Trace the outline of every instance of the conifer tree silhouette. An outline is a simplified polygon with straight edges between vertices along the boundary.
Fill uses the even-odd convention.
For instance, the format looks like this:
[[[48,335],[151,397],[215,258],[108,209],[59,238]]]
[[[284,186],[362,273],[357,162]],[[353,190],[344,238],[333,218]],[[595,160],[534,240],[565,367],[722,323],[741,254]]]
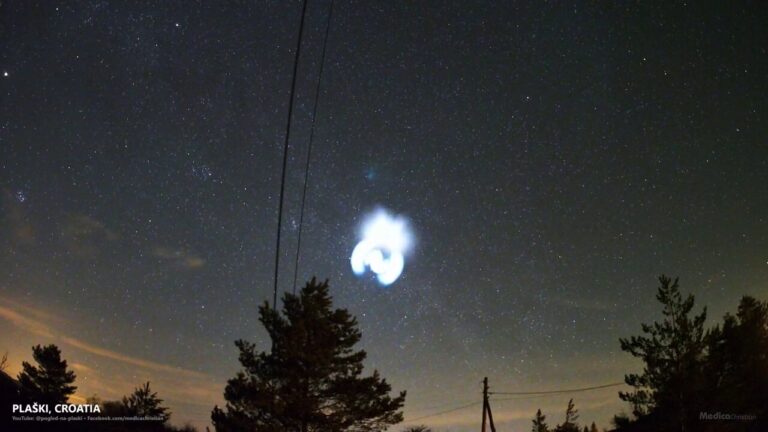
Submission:
[[[390,397],[391,387],[375,370],[371,376],[363,376],[363,363],[367,353],[353,348],[362,338],[355,319],[345,309],[333,309],[327,281],[321,283],[314,278],[296,295],[286,293],[283,297],[282,314],[266,303],[259,308],[260,319],[272,341],[271,351],[258,351],[255,345],[240,339],[235,343],[240,351],[239,358],[243,368],[235,378],[229,380],[224,395],[226,402],[225,410],[215,407],[211,417],[217,431],[255,431],[337,432],[348,431],[373,432],[380,431],[403,420],[401,409],[405,399],[405,391],[394,397]]]
[[[157,417],[161,418],[163,422],[167,421],[170,417],[170,413],[167,407],[162,406],[163,400],[158,397],[156,392],[151,391],[150,386],[150,382],[147,382],[140,387],[135,389],[131,395],[122,398],[122,402],[129,415],[133,415],[141,417]]]
[[[31,401],[47,404],[55,404],[66,403],[70,395],[74,393],[77,387],[72,385],[76,378],[74,372],[67,369],[67,361],[61,359],[61,352],[55,344],[44,346],[39,345],[32,347],[34,359],[38,366],[34,366],[26,361],[22,363],[23,370],[19,373],[18,378],[22,396]]]

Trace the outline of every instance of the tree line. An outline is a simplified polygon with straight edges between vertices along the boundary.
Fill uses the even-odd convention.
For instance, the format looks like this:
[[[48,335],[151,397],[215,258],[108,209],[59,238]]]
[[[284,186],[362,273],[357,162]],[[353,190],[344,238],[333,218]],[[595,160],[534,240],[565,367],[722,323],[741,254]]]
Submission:
[[[212,409],[211,420],[216,432],[245,431],[274,432],[381,432],[402,421],[406,392],[393,393],[390,384],[376,371],[368,375],[363,373],[366,352],[354,348],[361,338],[356,319],[347,310],[333,308],[328,283],[313,279],[296,295],[285,293],[282,310],[278,311],[266,302],[259,308],[259,319],[273,342],[269,350],[261,351],[252,343],[244,340],[236,341],[242,368],[227,384],[224,391],[225,406]],[[614,432],[735,432],[768,431],[768,303],[746,296],[742,298],[735,314],[726,314],[721,322],[712,327],[706,328],[707,308],[696,314],[694,295],[682,295],[678,280],[661,275],[656,297],[661,307],[661,320],[641,326],[641,334],[618,340],[622,350],[642,361],[643,371],[625,375],[625,381],[633,390],[619,393],[619,398],[628,404],[629,413],[616,414],[612,423]],[[16,381],[4,373],[7,357],[0,360],[0,398],[4,406],[22,401],[64,404],[75,391],[75,377],[55,345],[33,347],[34,365],[24,361]],[[88,400],[103,407],[100,415],[154,417],[154,422],[128,423],[123,422],[78,424],[73,430],[123,430],[192,431],[191,426],[179,429],[168,424],[171,412],[146,382],[118,401]],[[580,425],[578,412],[572,398],[566,407],[564,422],[550,427],[539,409],[532,419],[532,432],[597,432],[597,425]],[[414,426],[404,432],[429,432],[428,426]]]
[[[592,422],[591,427],[585,426],[581,429],[578,423],[579,415],[574,403],[573,399],[570,399],[567,406],[563,423],[557,425],[551,430],[546,422],[546,417],[539,408],[536,413],[533,420],[532,432],[599,432],[595,423]]]
[[[768,323],[768,303],[746,296],[741,299],[735,315],[727,313],[721,322],[710,328],[705,327],[707,315],[706,307],[696,315],[694,295],[681,293],[678,280],[661,275],[656,297],[662,308],[662,320],[649,324],[642,324],[642,335],[620,339],[621,349],[642,361],[644,365],[643,372],[625,375],[625,380],[634,390],[618,395],[631,406],[631,415],[616,415],[614,422],[617,431],[672,431],[731,432],[768,430]]]
[[[54,430],[115,431],[150,431],[185,432],[194,430],[191,426],[178,428],[169,425],[170,410],[150,387],[150,382],[146,382],[120,400],[110,401],[103,401],[95,396],[87,399],[87,404],[98,405],[100,412],[86,414],[90,416],[130,417],[152,417],[152,421],[110,422],[79,422],[75,425],[67,422],[57,422],[53,424],[32,421],[14,422],[9,414],[13,404],[27,405],[35,404],[48,406],[47,412],[41,412],[25,415],[56,415],[53,406],[68,403],[77,388],[74,384],[76,379],[75,373],[68,368],[67,361],[61,358],[61,351],[55,344],[44,346],[38,345],[31,347],[35,366],[27,361],[22,362],[22,370],[15,381],[4,372],[7,366],[7,354],[0,362],[0,405],[4,411],[0,426],[0,430]],[[16,413],[18,417],[25,413]]]
[[[682,295],[678,280],[662,275],[659,280],[656,298],[661,307],[661,320],[641,326],[641,334],[619,339],[621,349],[642,361],[643,372],[626,374],[625,381],[633,390],[619,393],[619,398],[627,403],[631,412],[615,415],[612,422],[615,432],[743,432],[768,430],[768,304],[747,295],[741,299],[735,315],[727,313],[721,322],[710,328],[706,327],[707,312],[706,307],[696,314],[694,295]],[[545,422],[545,417],[539,409],[533,419],[532,432],[579,432],[578,425],[566,415],[565,423],[550,430]]]
[[[313,278],[297,295],[285,293],[281,312],[265,302],[259,309],[259,318],[272,340],[271,350],[259,351],[253,343],[243,340],[236,341],[242,370],[228,382],[224,391],[225,407],[213,407],[211,418],[215,431],[305,432],[382,431],[403,420],[402,408],[407,394],[403,391],[391,396],[392,386],[376,371],[369,375],[362,374],[366,351],[354,349],[362,337],[355,318],[346,309],[333,309],[328,282],[320,282]],[[56,345],[38,346],[33,347],[33,357],[38,366],[24,362],[22,371],[15,381],[3,373],[0,380],[1,405],[9,408],[12,403],[36,402],[47,404],[66,403],[76,390],[74,372],[69,369]],[[171,414],[147,382],[119,401],[100,401],[92,397],[88,403],[99,403],[102,408],[100,415],[114,417],[131,416],[159,418],[155,421],[133,422],[78,422],[76,426],[66,423],[55,423],[55,429],[106,431],[130,430],[173,431],[181,430],[167,424]],[[8,428],[43,429],[48,425],[37,423],[14,423],[4,417]],[[180,429],[192,431],[192,426]]]

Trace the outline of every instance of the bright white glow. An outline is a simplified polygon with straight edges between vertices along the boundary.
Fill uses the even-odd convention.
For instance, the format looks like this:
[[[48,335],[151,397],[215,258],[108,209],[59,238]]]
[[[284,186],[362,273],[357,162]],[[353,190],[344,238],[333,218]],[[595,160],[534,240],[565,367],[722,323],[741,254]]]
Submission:
[[[352,270],[356,275],[362,276],[368,268],[376,275],[380,284],[386,286],[396,281],[404,269],[405,256],[409,251],[413,242],[407,219],[402,216],[389,214],[385,209],[377,209],[363,221],[361,232],[362,238],[353,251],[350,259]]]

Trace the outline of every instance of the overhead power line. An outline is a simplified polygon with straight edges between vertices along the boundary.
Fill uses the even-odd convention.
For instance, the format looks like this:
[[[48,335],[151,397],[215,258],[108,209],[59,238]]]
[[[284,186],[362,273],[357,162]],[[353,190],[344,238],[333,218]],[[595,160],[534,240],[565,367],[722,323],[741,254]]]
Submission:
[[[295,295],[297,282],[303,225],[305,204],[307,194],[310,166],[317,113],[326,55],[327,46],[330,30],[334,4],[334,0],[330,0],[328,15],[323,43],[317,83],[315,91],[315,96],[306,160],[303,190],[302,194],[300,212],[300,218],[298,228],[296,253],[295,258],[294,275],[292,291]]]
[[[493,401],[499,402],[503,401],[520,400],[544,397],[548,395],[557,394],[578,393],[625,385],[623,382],[612,383],[588,387],[568,389],[551,390],[541,391],[511,392],[488,392],[488,394],[517,396],[519,397],[509,397],[505,398],[491,399]],[[457,406],[430,414],[425,415],[410,419],[406,419],[406,422],[410,423],[425,419],[434,417],[472,407],[482,404],[483,400]]]
[[[290,91],[290,97],[288,107],[285,137],[284,141],[282,166],[278,212],[275,259],[274,278],[273,309],[276,309],[279,274],[279,263],[283,212],[287,165],[293,107],[294,102],[298,68],[302,40],[308,0],[303,0],[302,10],[293,67],[293,72]]]
[[[493,398],[492,401],[495,402],[499,402],[517,400],[527,400],[545,398],[552,396],[553,395],[547,394],[536,394],[538,395],[520,396],[515,396],[499,398]]]
[[[506,395],[539,395],[582,392],[606,388],[620,386],[626,384],[623,382],[619,382],[615,383],[611,383],[597,386],[571,389],[540,391],[516,392],[489,392],[489,394]]]
[[[471,403],[442,411],[431,414],[418,417],[412,419],[408,419],[407,422],[413,422],[428,418],[434,417],[467,408],[472,407],[479,405],[483,403],[482,401],[477,401]]]

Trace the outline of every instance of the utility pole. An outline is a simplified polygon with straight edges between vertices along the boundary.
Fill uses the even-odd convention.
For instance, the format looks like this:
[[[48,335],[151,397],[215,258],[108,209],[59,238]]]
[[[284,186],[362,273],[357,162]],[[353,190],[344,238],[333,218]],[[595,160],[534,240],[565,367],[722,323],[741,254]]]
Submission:
[[[489,424],[490,424],[491,432],[496,432],[495,425],[493,419],[491,408],[489,403],[486,398],[486,406],[488,414]]]
[[[486,422],[487,410],[486,410],[488,398],[488,379],[486,376],[483,381],[483,400],[482,423],[481,432],[486,432]]]
[[[486,425],[488,419],[490,422],[490,426],[491,432],[496,432],[496,431],[488,396],[488,379],[486,376],[483,381],[483,402],[482,423],[481,432],[486,432]]]

